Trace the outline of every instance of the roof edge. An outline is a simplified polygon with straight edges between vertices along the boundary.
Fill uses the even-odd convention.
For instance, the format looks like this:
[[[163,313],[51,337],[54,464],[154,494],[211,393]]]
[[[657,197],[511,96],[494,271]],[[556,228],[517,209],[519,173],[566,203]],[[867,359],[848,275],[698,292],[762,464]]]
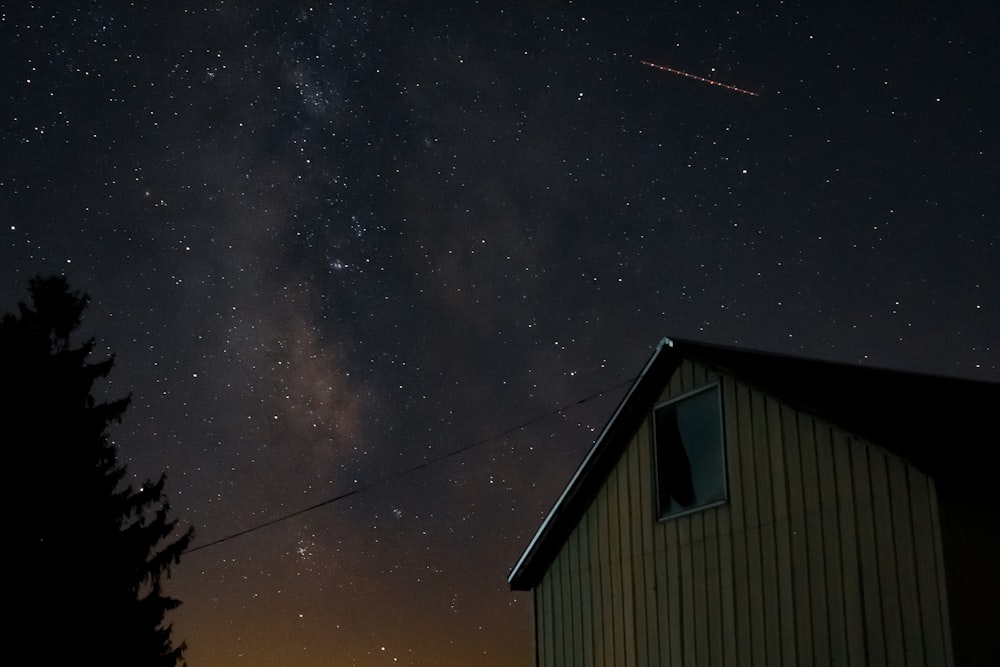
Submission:
[[[535,561],[539,556],[541,546],[555,529],[558,518],[584,496],[581,491],[587,484],[598,461],[612,456],[616,458],[622,452],[608,451],[605,443],[613,441],[613,437],[619,430],[621,417],[633,404],[637,396],[642,394],[651,376],[659,377],[660,373],[653,373],[654,367],[660,371],[659,362],[665,361],[664,350],[673,350],[675,344],[672,339],[665,337],[659,341],[640,373],[633,382],[583,460],[510,572],[507,579],[512,590],[531,590],[537,583],[537,572],[542,564]],[[670,370],[671,375],[676,365],[677,359]]]

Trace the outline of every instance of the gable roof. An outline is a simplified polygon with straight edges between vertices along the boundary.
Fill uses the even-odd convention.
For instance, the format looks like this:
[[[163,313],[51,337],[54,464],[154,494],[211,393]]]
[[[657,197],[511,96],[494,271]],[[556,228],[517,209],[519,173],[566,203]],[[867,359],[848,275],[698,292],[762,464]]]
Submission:
[[[603,484],[676,369],[685,358],[754,386],[795,408],[827,420],[905,458],[932,477],[939,485],[985,493],[988,471],[981,463],[983,450],[997,445],[995,412],[1000,410],[1000,384],[919,374],[786,356],[667,338],[661,340],[507,578],[512,590],[530,590],[535,587]]]

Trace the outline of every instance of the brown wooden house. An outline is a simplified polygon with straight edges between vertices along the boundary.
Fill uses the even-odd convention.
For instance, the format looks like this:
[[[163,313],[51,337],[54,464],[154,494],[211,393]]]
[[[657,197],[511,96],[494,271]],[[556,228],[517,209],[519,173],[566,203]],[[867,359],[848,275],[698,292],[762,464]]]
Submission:
[[[533,591],[538,666],[751,665],[1000,665],[1000,586],[997,572],[1000,480],[997,467],[1000,385],[852,366],[663,339],[509,575],[511,589]]]

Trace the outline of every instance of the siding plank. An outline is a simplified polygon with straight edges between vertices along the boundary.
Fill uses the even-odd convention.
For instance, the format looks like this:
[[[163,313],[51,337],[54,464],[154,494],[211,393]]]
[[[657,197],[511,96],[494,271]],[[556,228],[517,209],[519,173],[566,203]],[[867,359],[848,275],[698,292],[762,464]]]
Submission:
[[[822,546],[824,553],[827,597],[827,618],[829,630],[829,656],[833,664],[842,665],[847,663],[847,642],[844,615],[844,595],[840,553],[839,547],[840,539],[838,516],[839,506],[837,492],[837,481],[838,471],[835,465],[831,432],[832,427],[820,421],[816,428],[817,469],[819,477]]]
[[[896,556],[896,566],[899,585],[900,606],[903,611],[901,621],[907,666],[921,667],[925,666],[921,624],[922,620],[919,608],[918,584],[914,554],[915,548],[912,531],[913,525],[910,513],[910,492],[907,477],[906,464],[896,457],[890,457],[888,469],[890,490],[892,497],[892,518]]]
[[[752,391],[751,396],[751,446],[753,450],[754,472],[756,481],[757,517],[760,528],[760,573],[761,579],[759,591],[763,604],[764,648],[763,659],[767,665],[779,663],[781,651],[781,634],[778,587],[777,555],[774,508],[766,398],[760,391]]]
[[[612,634],[613,660],[611,664],[620,667],[627,667],[624,660],[626,636],[625,629],[624,583],[622,579],[622,546],[619,507],[619,481],[617,475],[611,474],[607,485],[608,495],[608,508],[607,512],[609,527],[609,563],[611,586],[612,614],[611,620]]]
[[[601,597],[601,583],[603,575],[603,570],[601,564],[601,545],[600,528],[597,521],[598,513],[596,500],[587,511],[588,534],[590,538],[589,550],[590,554],[590,598],[593,603],[590,619],[590,632],[592,649],[594,656],[594,665],[604,665],[604,638],[603,634],[604,622],[604,601]]]
[[[839,528],[838,543],[842,569],[843,605],[848,665],[866,665],[865,647],[864,612],[862,607],[861,584],[858,557],[858,527],[855,518],[855,497],[852,458],[853,441],[845,433],[837,432],[833,444],[834,466],[837,471],[837,488]]]
[[[581,549],[581,533],[578,525],[570,537],[566,572],[567,584],[570,588],[568,618],[569,616],[568,635],[570,645],[566,653],[573,665],[583,665],[584,636],[582,630],[582,606],[581,565],[580,561]]]
[[[934,529],[935,558],[938,565],[939,598],[942,602],[940,607],[943,631],[945,638],[945,665],[954,665],[952,638],[950,632],[951,624],[949,606],[946,590],[943,549],[940,520],[936,491],[932,484],[931,511],[931,522]]]
[[[947,638],[941,612],[942,606],[947,602],[940,597],[940,588],[943,577],[935,546],[938,538],[933,521],[932,505],[936,505],[933,483],[923,475],[912,469],[908,471],[913,509],[914,552],[916,559],[916,575],[918,583],[924,642],[924,650],[927,665],[943,665],[949,663],[945,647]]]
[[[579,593],[573,573],[573,560],[576,555],[576,550],[573,546],[573,536],[577,531],[573,531],[563,550],[561,574],[563,591],[562,598],[562,611],[560,615],[562,620],[562,644],[560,664],[565,665],[578,665],[577,658],[578,645],[575,625],[577,612],[575,603],[579,598]]]
[[[691,624],[692,628],[690,649],[693,653],[693,661],[689,659],[688,664],[707,664],[709,648],[709,636],[710,628],[708,624],[707,584],[705,530],[705,512],[698,512],[688,516],[691,533],[691,572],[692,584],[691,588],[692,598],[691,603],[692,613]]]
[[[725,463],[727,478],[727,503],[718,509],[719,548],[720,556],[721,619],[719,640],[722,646],[722,665],[732,665],[737,663],[736,597],[734,575],[735,562],[733,555],[733,497],[734,493],[733,480],[734,474],[733,467],[732,444],[735,440],[735,433],[730,422],[731,407],[734,403],[731,398],[733,383],[730,379],[722,378],[719,392],[722,397],[723,428],[725,448]]]
[[[618,478],[618,508],[620,532],[619,543],[621,548],[622,590],[622,607],[624,632],[623,649],[624,659],[626,667],[636,667],[637,629],[634,560],[631,509],[631,486],[629,458],[634,450],[630,449],[622,458],[615,472]]]
[[[631,558],[633,574],[633,593],[634,603],[636,664],[642,667],[646,667],[650,664],[649,655],[649,633],[650,624],[647,618],[646,550],[643,538],[644,528],[648,519],[643,515],[641,498],[643,494],[643,476],[640,468],[641,430],[633,440],[627,453],[629,484],[629,499],[631,546]]]
[[[779,606],[778,610],[781,664],[797,665],[794,605],[794,590],[792,584],[792,569],[790,527],[788,504],[788,489],[787,472],[785,466],[782,414],[780,402],[769,398],[766,405],[767,437],[769,449],[775,531],[776,565],[776,581]]]
[[[733,382],[727,385],[728,404],[730,409],[726,424],[730,458],[729,464],[730,476],[730,497],[732,537],[732,552],[735,607],[734,611],[735,633],[735,650],[740,663],[749,665],[752,652],[752,639],[750,591],[747,543],[747,512],[745,500],[747,496],[744,485],[744,459],[740,441],[740,428],[745,418],[745,412],[741,410],[740,396],[745,392],[739,383]]]
[[[680,561],[681,546],[678,534],[678,520],[663,522],[666,532],[667,565],[668,579],[668,639],[670,658],[669,664],[679,666],[684,664],[682,624],[683,624]]]
[[[582,659],[580,663],[583,667],[595,667],[594,652],[593,623],[594,607],[592,583],[596,578],[591,565],[591,551],[590,547],[593,542],[590,535],[593,514],[588,511],[584,516],[577,528],[579,532],[578,551],[580,570],[574,584],[580,590],[580,620],[578,641],[581,647]]]
[[[613,567],[611,559],[612,539],[609,522],[608,511],[608,505],[609,491],[607,485],[601,490],[598,500],[598,509],[600,542],[599,546],[601,565],[602,622],[599,629],[603,648],[603,665],[610,667],[615,664],[614,649],[615,651],[613,619],[615,614],[612,571]]]
[[[854,488],[854,499],[858,558],[860,566],[861,606],[864,620],[865,644],[868,664],[888,664],[885,648],[885,637],[880,600],[880,572],[876,539],[876,516],[872,494],[872,454],[869,447],[858,443],[852,454],[853,477],[856,481]]]
[[[805,506],[801,460],[800,419],[796,412],[786,406],[781,407],[785,459],[788,476],[788,493],[792,571],[791,576],[794,593],[794,632],[798,662],[803,665],[813,661],[811,597],[809,591],[810,575]]]
[[[670,637],[670,628],[673,618],[670,614],[669,601],[669,593],[670,587],[669,578],[671,573],[668,568],[668,550],[665,525],[661,522],[656,522],[653,527],[656,569],[656,597],[658,630],[657,634],[658,644],[658,657],[660,665],[669,665],[669,651],[672,645]]]
[[[708,648],[708,665],[723,665],[721,628],[722,624],[722,608],[720,558],[718,528],[718,517],[721,507],[704,511],[705,537],[706,604],[708,612],[708,616],[703,633],[706,637]]]
[[[652,666],[661,664],[659,649],[658,578],[657,570],[659,557],[654,542],[654,532],[656,521],[653,499],[652,477],[655,469],[652,461],[651,420],[647,419],[639,430],[635,446],[637,450],[638,482],[636,490],[639,503],[639,514],[642,550],[641,555],[644,580],[644,590],[647,664]]]
[[[673,520],[677,525],[680,578],[679,584],[680,600],[680,619],[682,627],[681,641],[682,645],[683,665],[695,665],[695,635],[697,622],[694,603],[695,587],[693,571],[693,552],[691,542],[691,528],[690,515]]]
[[[731,525],[731,508],[727,506],[719,507],[719,562],[721,618],[718,640],[721,647],[720,665],[732,665],[738,663],[736,628],[736,598],[734,577],[733,540]]]
[[[870,448],[869,455],[871,474],[872,501],[874,516],[876,556],[879,566],[878,588],[886,654],[886,664],[897,665],[906,665],[906,659],[901,618],[903,611],[900,606],[898,582],[895,570],[896,557],[886,455],[882,452]]]
[[[812,662],[821,663],[827,660],[830,652],[828,609],[825,576],[826,569],[825,548],[823,538],[819,472],[818,469],[815,432],[816,427],[812,419],[803,418],[800,432],[801,444],[801,466],[806,521],[804,531],[806,540],[809,565],[809,579],[811,628],[813,649]]]
[[[744,515],[746,543],[747,581],[747,595],[750,605],[750,648],[748,665],[767,666],[766,617],[763,588],[764,590],[760,524],[759,495],[756,458],[753,446],[753,410],[751,389],[741,386],[737,396],[737,406],[739,430],[737,444],[742,464],[741,477],[743,488],[742,499],[745,505]]]
[[[541,612],[538,616],[539,636],[540,647],[539,654],[542,659],[542,664],[548,667],[555,667],[554,646],[556,635],[553,620],[554,606],[552,602],[554,572],[550,570],[540,584],[538,597],[541,601],[540,608]]]

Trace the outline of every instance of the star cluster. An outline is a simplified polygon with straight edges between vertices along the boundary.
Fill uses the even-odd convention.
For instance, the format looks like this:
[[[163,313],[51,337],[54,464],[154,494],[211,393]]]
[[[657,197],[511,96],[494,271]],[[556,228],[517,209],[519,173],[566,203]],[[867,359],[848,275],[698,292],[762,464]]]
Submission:
[[[93,297],[85,328],[117,362],[106,391],[134,398],[115,439],[136,478],[164,472],[175,515],[197,529],[196,543],[168,584],[184,604],[173,616],[190,664],[531,664],[531,599],[506,591],[505,575],[655,342],[666,335],[856,363],[995,380],[1000,377],[1000,234],[997,183],[997,9],[975,1],[899,14],[887,3],[771,3],[747,9],[739,3],[550,3],[528,8],[471,4],[216,2],[19,3],[1,8],[0,261],[4,310],[12,310],[34,274],[62,273]],[[696,76],[682,77],[642,65],[645,60]],[[754,96],[705,82],[723,81]]]

